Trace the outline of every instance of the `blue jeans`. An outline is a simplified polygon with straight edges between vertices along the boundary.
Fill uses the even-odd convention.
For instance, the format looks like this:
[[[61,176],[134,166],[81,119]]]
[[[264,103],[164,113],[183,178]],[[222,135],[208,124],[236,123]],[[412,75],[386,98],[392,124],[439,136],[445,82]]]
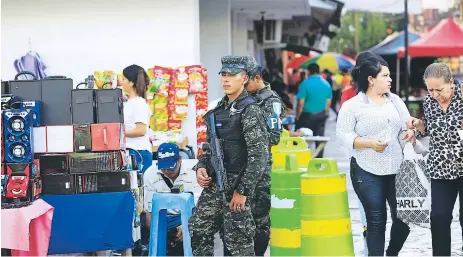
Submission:
[[[353,187],[364,208],[367,221],[367,243],[369,256],[384,256],[386,223],[387,221],[387,213],[386,202],[388,202],[391,211],[392,223],[390,239],[389,245],[386,251],[386,256],[397,256],[406,240],[410,231],[409,226],[397,218],[397,205],[395,183],[395,175],[378,176],[362,169],[356,162],[355,158],[352,158],[350,170]]]
[[[152,164],[152,153],[146,150],[137,150],[138,154],[133,149],[129,149],[129,152],[130,154],[135,156],[135,159],[136,161],[139,165],[142,164],[142,167],[141,172],[144,173]],[[141,154],[142,160],[140,157]]]

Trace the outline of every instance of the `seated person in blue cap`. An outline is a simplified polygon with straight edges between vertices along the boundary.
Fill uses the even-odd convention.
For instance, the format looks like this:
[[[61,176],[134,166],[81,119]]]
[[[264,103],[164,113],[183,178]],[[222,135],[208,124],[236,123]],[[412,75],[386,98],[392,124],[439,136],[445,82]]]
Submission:
[[[174,187],[183,186],[183,192],[192,192],[194,196],[196,205],[202,189],[197,183],[196,174],[193,170],[182,166],[182,159],[179,153],[179,147],[173,143],[164,143],[159,146],[157,153],[157,167],[153,165],[147,169],[143,177],[144,183],[144,210],[146,213],[146,226],[149,230],[151,224],[152,198],[154,192],[171,192],[171,188]],[[183,249],[182,244],[177,244],[176,242],[181,242],[183,237],[179,210],[168,209],[168,233],[172,234],[172,230],[175,234],[174,238],[175,242],[171,242],[168,237],[168,254],[173,251],[169,247],[177,245]],[[179,251],[183,256],[183,250]]]

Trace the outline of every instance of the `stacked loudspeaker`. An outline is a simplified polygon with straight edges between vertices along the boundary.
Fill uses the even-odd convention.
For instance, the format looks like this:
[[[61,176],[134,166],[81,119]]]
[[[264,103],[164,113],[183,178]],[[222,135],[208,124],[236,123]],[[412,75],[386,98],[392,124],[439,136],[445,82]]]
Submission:
[[[122,93],[121,89],[73,89],[72,80],[64,77],[55,77],[42,80],[18,80],[19,75],[4,86],[7,94],[2,94],[3,139],[2,144],[2,174],[2,202],[9,202],[15,199],[27,202],[36,198],[41,194],[72,194],[125,191],[141,186],[141,177],[135,172],[127,172],[128,160],[125,150]]]

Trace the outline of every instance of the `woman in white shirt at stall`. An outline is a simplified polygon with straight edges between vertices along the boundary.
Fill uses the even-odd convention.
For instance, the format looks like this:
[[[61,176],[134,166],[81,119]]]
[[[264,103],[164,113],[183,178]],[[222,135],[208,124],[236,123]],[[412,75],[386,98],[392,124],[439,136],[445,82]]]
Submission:
[[[152,146],[148,134],[151,111],[145,97],[146,91],[149,84],[149,78],[145,70],[141,67],[137,65],[130,65],[124,69],[121,83],[123,91],[127,94],[128,99],[124,104],[124,121],[125,125],[126,147],[129,151],[131,155],[134,155],[141,171],[144,173],[152,164]]]

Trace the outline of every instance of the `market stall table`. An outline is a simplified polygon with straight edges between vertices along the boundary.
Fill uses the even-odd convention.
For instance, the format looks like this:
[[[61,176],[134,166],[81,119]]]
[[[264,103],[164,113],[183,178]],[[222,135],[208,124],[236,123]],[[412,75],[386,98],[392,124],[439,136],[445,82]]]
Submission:
[[[133,248],[132,227],[134,215],[134,209],[135,199],[131,192],[112,192],[110,193],[76,194],[72,195],[48,195],[42,196],[42,199],[55,208],[50,239],[48,254],[62,254],[103,251],[108,250],[120,250]]]
[[[323,150],[327,143],[330,139],[329,137],[321,136],[304,136],[303,138],[305,139],[310,149],[310,145],[315,143],[318,142],[322,142],[316,147],[315,151],[314,149],[312,149],[313,153],[312,154],[312,158],[317,158],[319,153]],[[319,157],[322,158],[323,156]]]

